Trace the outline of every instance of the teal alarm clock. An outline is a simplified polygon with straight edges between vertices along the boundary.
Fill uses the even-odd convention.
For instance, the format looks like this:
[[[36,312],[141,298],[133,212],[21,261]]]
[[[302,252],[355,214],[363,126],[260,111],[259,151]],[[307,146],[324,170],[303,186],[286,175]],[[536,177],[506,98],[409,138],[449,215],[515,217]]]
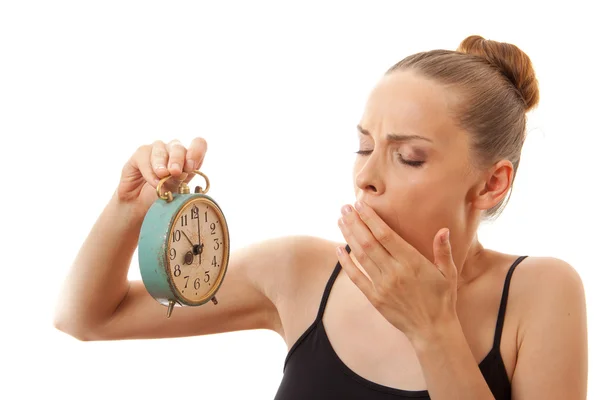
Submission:
[[[224,280],[230,255],[230,242],[228,226],[223,212],[214,199],[207,195],[210,185],[206,175],[197,170],[193,173],[202,176],[206,182],[206,189],[196,186],[194,193],[190,193],[189,185],[180,180],[176,194],[169,191],[162,193],[162,187],[170,176],[161,179],[156,189],[158,198],[149,209],[142,223],[138,245],[138,259],[141,276],[148,293],[161,304],[167,307],[167,319],[171,316],[174,307],[199,306],[211,301],[217,305],[216,294]]]

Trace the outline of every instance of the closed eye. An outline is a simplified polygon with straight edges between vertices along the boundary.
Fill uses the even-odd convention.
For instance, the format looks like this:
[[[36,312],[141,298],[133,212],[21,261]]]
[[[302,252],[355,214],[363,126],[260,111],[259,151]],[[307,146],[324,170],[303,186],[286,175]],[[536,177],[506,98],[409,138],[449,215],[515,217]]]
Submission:
[[[404,164],[414,167],[421,167],[425,162],[426,161],[421,161],[405,160],[400,153],[398,153],[398,157],[400,161]],[[357,154],[363,156],[368,155],[372,153],[372,150],[361,150],[354,152]]]

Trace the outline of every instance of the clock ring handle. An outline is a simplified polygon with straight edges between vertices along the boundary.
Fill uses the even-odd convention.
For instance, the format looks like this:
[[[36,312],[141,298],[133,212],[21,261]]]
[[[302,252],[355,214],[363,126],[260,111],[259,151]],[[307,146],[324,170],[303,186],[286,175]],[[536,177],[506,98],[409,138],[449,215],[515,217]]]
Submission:
[[[200,186],[196,186],[195,191],[195,193],[199,193],[203,194],[207,193],[210,188],[210,182],[208,178],[205,174],[198,170],[195,170],[192,172],[203,177],[205,181],[206,185],[206,186],[203,190]]]
[[[168,202],[173,201],[173,196],[171,191],[166,191],[163,193],[161,193],[162,186],[167,180],[171,178],[171,175],[168,175],[160,180],[158,184],[156,189],[158,197]],[[199,175],[203,177],[206,183],[206,186],[203,190],[200,186],[196,186],[195,193],[199,193],[203,194],[207,193],[210,187],[210,182],[208,178],[205,174],[198,170],[194,170],[193,173]],[[189,188],[185,182],[181,181],[179,187],[179,193],[189,193]]]

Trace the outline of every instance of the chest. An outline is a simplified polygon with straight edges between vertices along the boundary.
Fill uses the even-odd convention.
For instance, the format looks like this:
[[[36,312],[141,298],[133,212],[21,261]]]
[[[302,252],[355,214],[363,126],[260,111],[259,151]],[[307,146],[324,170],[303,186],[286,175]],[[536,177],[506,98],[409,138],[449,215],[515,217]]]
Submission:
[[[380,385],[403,390],[421,390],[426,388],[426,382],[416,354],[410,342],[404,334],[389,323],[372,305],[364,295],[341,270],[332,287],[323,316],[323,324],[327,339],[338,358],[354,373],[360,377]],[[478,364],[485,358],[492,348],[502,290],[503,280],[491,279],[468,288],[459,293],[457,309],[462,328],[475,360]],[[508,308],[503,330],[500,350],[509,377],[512,375],[516,361],[516,322]],[[304,306],[296,310],[296,317],[295,331],[290,330],[287,340],[289,349],[315,319],[322,292],[317,291]]]

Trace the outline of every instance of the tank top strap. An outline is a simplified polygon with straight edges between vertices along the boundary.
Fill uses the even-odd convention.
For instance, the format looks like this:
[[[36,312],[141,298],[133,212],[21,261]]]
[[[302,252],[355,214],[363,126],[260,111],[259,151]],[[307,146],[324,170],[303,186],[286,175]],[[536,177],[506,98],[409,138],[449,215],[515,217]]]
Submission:
[[[514,271],[517,265],[526,258],[529,257],[525,255],[517,258],[510,268],[505,279],[497,321],[496,328],[494,336],[493,348],[499,349],[500,345],[502,332],[505,318],[508,297],[510,282]]]
[[[338,275],[341,270],[341,265],[339,261],[338,261],[326,285],[320,304],[318,312],[315,323],[319,323],[322,320],[328,299],[333,285]],[[344,247],[349,254],[351,250],[348,244]]]

